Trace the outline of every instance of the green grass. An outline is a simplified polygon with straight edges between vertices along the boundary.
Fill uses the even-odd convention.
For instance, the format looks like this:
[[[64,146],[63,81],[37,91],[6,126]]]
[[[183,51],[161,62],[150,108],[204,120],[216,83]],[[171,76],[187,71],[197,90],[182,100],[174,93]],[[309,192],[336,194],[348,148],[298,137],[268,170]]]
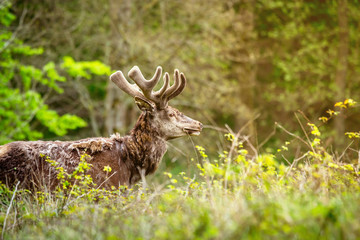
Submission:
[[[203,149],[198,147],[203,160],[195,177],[188,177],[185,172],[176,176],[166,173],[168,180],[166,185],[144,190],[138,186],[124,194],[122,189],[109,191],[97,189],[90,184],[79,185],[75,192],[69,194],[70,190],[61,185],[55,193],[42,192],[32,193],[23,190],[11,191],[3,186],[1,190],[1,209],[0,221],[3,225],[6,217],[5,239],[357,239],[360,235],[360,191],[358,173],[354,165],[337,162],[325,152],[316,154],[307,154],[301,164],[288,166],[278,163],[273,155],[267,154],[250,159],[241,154],[234,154],[230,161],[228,153],[223,154],[220,158],[212,161],[208,159]],[[16,194],[8,215],[6,213],[10,206],[10,200]],[[245,153],[242,148],[235,152]]]
[[[284,164],[280,158],[283,152],[290,154],[288,148],[290,143],[286,142],[278,151],[277,155],[266,153],[257,153],[250,155],[243,145],[247,140],[239,135],[226,134],[230,147],[217,157],[209,157],[203,147],[196,146],[200,157],[197,164],[193,161],[195,169],[191,174],[183,172],[176,175],[164,173],[165,180],[160,184],[143,189],[140,184],[132,189],[117,189],[105,190],[96,187],[86,173],[91,166],[84,155],[77,169],[71,174],[60,168],[56,169],[61,183],[56,191],[50,193],[46,190],[32,193],[25,190],[11,190],[1,184],[0,191],[1,195],[0,216],[1,232],[5,239],[360,239],[360,203],[359,164],[357,160],[352,163],[340,161],[339,157],[326,151],[322,144],[319,129],[315,125],[309,124],[309,134],[303,143],[309,147],[296,159],[292,159],[291,163]],[[56,168],[56,161],[48,161]],[[110,175],[112,169],[104,169]]]

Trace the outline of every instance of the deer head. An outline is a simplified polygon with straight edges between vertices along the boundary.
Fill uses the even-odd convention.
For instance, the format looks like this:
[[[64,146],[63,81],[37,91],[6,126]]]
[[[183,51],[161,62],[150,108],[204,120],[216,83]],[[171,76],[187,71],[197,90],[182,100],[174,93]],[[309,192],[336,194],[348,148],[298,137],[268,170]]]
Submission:
[[[176,138],[187,135],[199,135],[202,129],[202,125],[201,123],[186,116],[178,110],[168,105],[168,102],[173,98],[180,94],[184,89],[186,84],[186,79],[184,74],[179,72],[176,68],[174,72],[174,84],[170,86],[170,77],[167,72],[163,75],[164,83],[160,90],[154,92],[153,90],[162,75],[162,68],[158,66],[154,75],[150,80],[145,79],[139,68],[135,66],[128,72],[128,76],[136,83],[131,85],[126,79],[121,71],[117,71],[110,76],[110,79],[122,90],[134,98],[137,105],[143,112],[151,118],[151,126],[155,128],[165,140]]]

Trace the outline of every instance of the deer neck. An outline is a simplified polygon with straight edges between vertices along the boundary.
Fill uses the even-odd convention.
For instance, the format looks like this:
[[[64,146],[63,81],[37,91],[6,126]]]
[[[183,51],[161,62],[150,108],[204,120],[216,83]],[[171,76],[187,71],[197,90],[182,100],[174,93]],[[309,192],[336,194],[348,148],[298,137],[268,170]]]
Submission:
[[[166,141],[152,124],[150,115],[146,113],[142,113],[139,118],[135,126],[130,133],[129,137],[126,142],[127,147],[131,150],[130,153],[133,156],[129,156],[134,165],[138,169],[144,169],[146,174],[150,174],[154,172],[157,168],[161,161],[161,160],[167,149]]]

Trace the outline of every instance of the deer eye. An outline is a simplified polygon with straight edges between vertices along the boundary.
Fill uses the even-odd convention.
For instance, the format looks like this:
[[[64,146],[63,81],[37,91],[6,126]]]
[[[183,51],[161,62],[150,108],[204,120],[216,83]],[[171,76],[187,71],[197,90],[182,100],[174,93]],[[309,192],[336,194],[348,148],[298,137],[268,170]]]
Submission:
[[[170,113],[169,116],[170,117],[174,117],[176,115],[174,113]]]

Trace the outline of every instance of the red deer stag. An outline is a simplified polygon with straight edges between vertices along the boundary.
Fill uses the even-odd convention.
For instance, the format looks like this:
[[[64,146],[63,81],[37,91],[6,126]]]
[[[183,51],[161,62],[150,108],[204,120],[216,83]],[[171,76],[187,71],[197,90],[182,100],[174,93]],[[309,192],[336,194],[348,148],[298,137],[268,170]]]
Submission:
[[[182,92],[186,84],[185,75],[176,69],[174,75],[174,84],[170,86],[170,78],[168,73],[164,73],[164,84],[160,90],[154,92],[153,89],[158,82],[162,74],[162,68],[158,67],[154,75],[150,80],[146,80],[138,67],[134,66],[127,75],[136,83],[132,85],[127,81],[122,72],[118,71],[111,75],[110,79],[122,90],[133,97],[135,102],[142,112],[137,122],[128,136],[120,137],[117,133],[109,138],[91,138],[74,141],[19,141],[0,146],[0,181],[10,186],[19,181],[23,187],[31,188],[46,184],[53,188],[58,182],[53,167],[46,161],[47,157],[58,162],[68,173],[74,171],[80,160],[80,156],[85,153],[90,156],[89,162],[93,165],[89,173],[97,185],[104,183],[105,187],[124,185],[130,186],[142,179],[149,174],[154,173],[167,149],[166,141],[172,139],[188,135],[199,135],[202,128],[201,123],[186,116],[175,108],[168,106],[168,102]],[[106,179],[107,176],[103,170],[106,165],[112,167],[111,177]]]

